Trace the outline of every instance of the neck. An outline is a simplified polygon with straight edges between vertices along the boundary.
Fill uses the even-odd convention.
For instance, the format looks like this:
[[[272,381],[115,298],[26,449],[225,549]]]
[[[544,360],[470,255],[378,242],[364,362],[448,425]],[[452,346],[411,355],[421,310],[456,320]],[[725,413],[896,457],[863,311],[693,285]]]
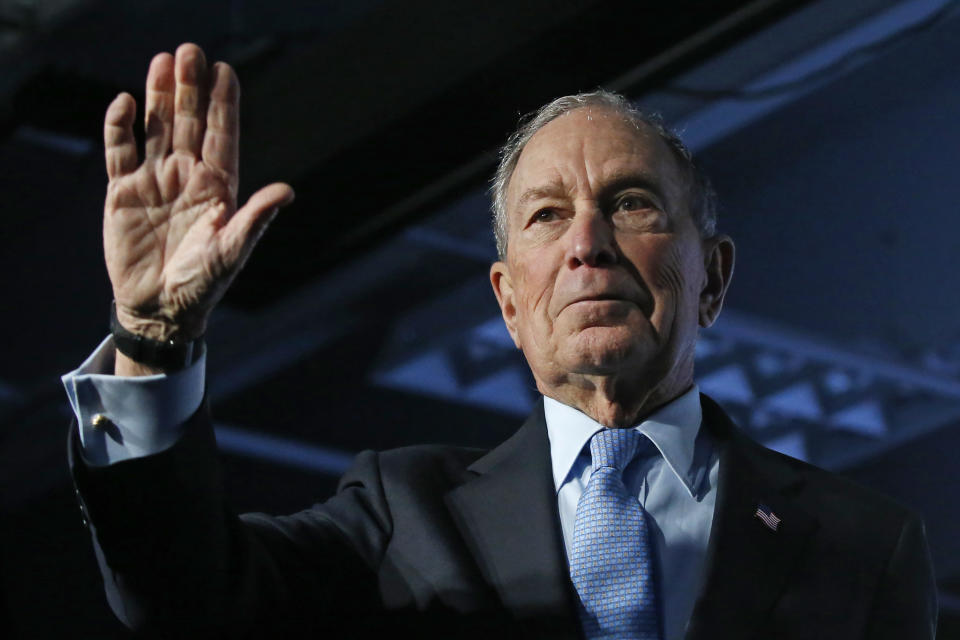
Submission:
[[[625,372],[617,375],[599,375],[568,373],[551,380],[543,380],[537,376],[537,386],[541,393],[578,410],[604,426],[616,428],[628,428],[637,424],[661,407],[675,399],[690,389],[693,383],[692,362],[689,367],[678,367],[664,376],[644,375],[630,375]]]

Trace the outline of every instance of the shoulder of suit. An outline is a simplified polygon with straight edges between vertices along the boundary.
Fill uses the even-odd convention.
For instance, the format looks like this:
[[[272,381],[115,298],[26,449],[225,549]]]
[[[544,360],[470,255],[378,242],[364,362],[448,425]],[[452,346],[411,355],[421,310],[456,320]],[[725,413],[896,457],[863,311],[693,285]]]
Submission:
[[[410,482],[461,478],[465,473],[468,466],[487,453],[485,449],[441,444],[424,444],[407,446],[381,451],[376,454],[381,475],[384,482],[395,481]]]
[[[733,422],[718,404],[707,396],[700,394],[705,418],[714,437],[730,443],[768,478],[775,478],[779,482],[786,478],[799,479],[795,491],[797,500],[805,503],[809,510],[827,514],[839,522],[858,522],[865,518],[878,518],[889,523],[901,523],[907,519],[919,517],[912,509],[894,499],[838,473],[826,470],[806,462],[768,448],[755,441]]]
[[[379,455],[382,461],[388,461],[392,463],[407,464],[418,462],[431,462],[442,464],[464,462],[468,465],[489,451],[481,448],[441,444],[420,444],[406,446],[380,451]]]
[[[803,484],[799,494],[824,509],[869,518],[881,518],[900,522],[919,517],[913,509],[895,499],[839,473],[827,470],[768,448],[754,442],[755,446],[770,466],[781,465],[790,469],[803,479]]]

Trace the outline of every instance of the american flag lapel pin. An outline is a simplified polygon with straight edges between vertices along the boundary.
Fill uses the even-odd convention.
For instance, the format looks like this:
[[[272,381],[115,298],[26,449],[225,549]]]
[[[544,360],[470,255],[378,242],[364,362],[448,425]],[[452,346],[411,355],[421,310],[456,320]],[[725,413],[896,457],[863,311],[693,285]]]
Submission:
[[[765,504],[758,504],[758,506],[755,515],[758,518],[772,531],[777,531],[781,520]]]

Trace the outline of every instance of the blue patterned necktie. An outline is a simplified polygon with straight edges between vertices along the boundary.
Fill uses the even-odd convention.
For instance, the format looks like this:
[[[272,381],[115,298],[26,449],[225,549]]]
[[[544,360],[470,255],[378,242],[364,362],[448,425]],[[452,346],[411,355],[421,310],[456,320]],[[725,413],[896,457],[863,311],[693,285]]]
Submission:
[[[628,493],[622,479],[623,470],[636,454],[645,436],[634,430],[605,428],[593,436],[590,442],[593,471],[578,503],[570,565],[571,578],[581,599],[580,615],[586,638],[660,640],[659,622],[649,539],[643,510],[636,497]]]

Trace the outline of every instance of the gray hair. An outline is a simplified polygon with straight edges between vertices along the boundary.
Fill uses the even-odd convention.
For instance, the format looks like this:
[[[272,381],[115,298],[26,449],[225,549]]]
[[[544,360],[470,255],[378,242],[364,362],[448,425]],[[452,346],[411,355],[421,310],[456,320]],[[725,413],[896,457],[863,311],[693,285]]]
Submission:
[[[500,150],[499,163],[493,178],[491,187],[493,228],[499,259],[505,259],[507,250],[507,227],[506,194],[509,183],[523,149],[532,137],[548,123],[574,110],[585,107],[603,107],[613,109],[638,128],[645,126],[653,130],[673,152],[687,180],[690,214],[702,237],[707,238],[715,236],[717,221],[717,197],[707,177],[700,172],[693,160],[692,154],[677,135],[666,127],[658,114],[647,113],[632,105],[623,95],[604,90],[559,97],[522,119],[520,125]]]

